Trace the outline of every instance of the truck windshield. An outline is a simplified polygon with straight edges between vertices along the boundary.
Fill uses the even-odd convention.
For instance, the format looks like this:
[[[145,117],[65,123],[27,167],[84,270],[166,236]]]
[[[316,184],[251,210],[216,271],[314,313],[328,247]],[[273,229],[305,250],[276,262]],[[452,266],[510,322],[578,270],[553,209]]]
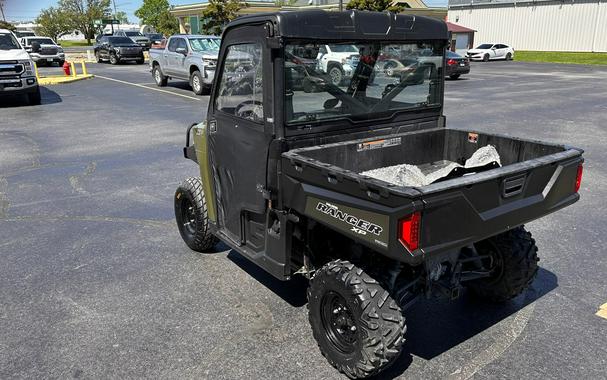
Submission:
[[[220,38],[191,38],[189,39],[192,50],[200,52],[201,51],[218,51],[220,46]]]
[[[129,37],[139,36],[143,36],[143,34],[139,32],[133,31],[135,32],[125,32],[125,35]]]
[[[20,45],[19,44],[15,38],[11,33],[0,33],[0,50],[5,50],[20,49]]]
[[[385,42],[355,42],[349,41],[342,44],[331,44],[331,53],[324,49],[322,43],[289,42],[285,47],[285,111],[287,123],[291,125],[302,124],[313,127],[315,122],[340,119],[347,119],[352,121],[369,120],[390,117],[399,112],[417,109],[440,106],[441,97],[443,54],[443,44],[436,42],[403,43]],[[348,56],[332,54],[338,52],[352,52]]]

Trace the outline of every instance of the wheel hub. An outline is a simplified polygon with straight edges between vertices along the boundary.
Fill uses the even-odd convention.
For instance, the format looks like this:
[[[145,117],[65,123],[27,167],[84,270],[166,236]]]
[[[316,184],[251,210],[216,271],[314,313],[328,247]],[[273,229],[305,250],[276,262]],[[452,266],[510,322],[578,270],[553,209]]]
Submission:
[[[191,234],[195,234],[196,230],[196,218],[195,211],[193,205],[189,199],[184,199],[182,206],[182,215],[183,225],[186,231]]]
[[[358,340],[358,330],[353,313],[348,306],[346,300],[339,293],[331,292],[323,297],[322,304],[322,321],[328,340],[339,350],[345,353],[353,352],[356,348]]]

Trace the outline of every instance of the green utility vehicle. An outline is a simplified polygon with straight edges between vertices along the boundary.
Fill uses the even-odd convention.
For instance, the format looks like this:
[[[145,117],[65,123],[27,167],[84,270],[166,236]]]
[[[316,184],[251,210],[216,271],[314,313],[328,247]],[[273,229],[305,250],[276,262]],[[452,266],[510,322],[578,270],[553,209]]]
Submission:
[[[446,129],[443,109],[445,54],[449,38],[445,22],[431,18],[385,13],[304,11],[246,16],[231,22],[224,31],[206,120],[188,128],[184,155],[200,165],[200,177],[189,178],[177,189],[174,202],[178,228],[187,245],[195,251],[208,251],[220,240],[282,281],[298,274],[309,277],[308,308],[312,332],[328,362],[353,379],[378,374],[399,357],[406,332],[404,313],[419,296],[457,298],[462,288],[487,301],[502,302],[521,294],[533,280],[538,268],[537,246],[523,224],[576,202],[582,174],[582,149],[474,131]],[[329,45],[360,52],[351,77],[337,84],[322,68],[322,46]],[[398,77],[384,75],[385,55],[401,57],[406,66]]]

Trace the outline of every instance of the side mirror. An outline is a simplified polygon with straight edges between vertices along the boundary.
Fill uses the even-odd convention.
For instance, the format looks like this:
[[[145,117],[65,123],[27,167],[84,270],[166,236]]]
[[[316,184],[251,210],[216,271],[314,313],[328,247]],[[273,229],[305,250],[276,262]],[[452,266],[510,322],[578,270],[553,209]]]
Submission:
[[[492,46],[491,50],[496,50],[496,47],[494,46]]]
[[[175,50],[177,54],[178,53],[185,55],[183,56],[187,55],[187,49],[182,47],[180,47]]]
[[[31,43],[31,48],[32,52],[36,53],[40,51],[41,47],[40,43],[35,41]]]

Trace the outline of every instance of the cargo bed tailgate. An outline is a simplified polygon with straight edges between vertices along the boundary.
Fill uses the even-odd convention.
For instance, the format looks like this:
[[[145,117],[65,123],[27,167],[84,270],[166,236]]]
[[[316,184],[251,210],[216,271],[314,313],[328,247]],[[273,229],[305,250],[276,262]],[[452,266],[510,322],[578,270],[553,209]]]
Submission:
[[[573,203],[579,199],[576,187],[578,168],[583,163],[582,150],[571,148],[565,151],[452,180],[432,184],[424,187],[416,188],[422,195],[423,209],[420,242],[421,250],[425,255],[467,245],[543,216]]]

